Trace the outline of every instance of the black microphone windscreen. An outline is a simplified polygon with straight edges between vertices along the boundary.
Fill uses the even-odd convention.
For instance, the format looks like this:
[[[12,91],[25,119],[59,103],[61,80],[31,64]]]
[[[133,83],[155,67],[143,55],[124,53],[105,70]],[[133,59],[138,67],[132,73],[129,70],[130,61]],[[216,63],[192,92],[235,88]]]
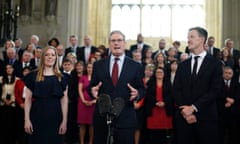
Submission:
[[[125,102],[123,98],[119,97],[118,97],[114,99],[113,102],[113,106],[111,111],[111,115],[112,113],[116,119],[120,114],[125,105]]]
[[[112,105],[110,96],[106,94],[100,94],[97,100],[97,104],[99,109],[99,112],[101,116],[106,116],[106,114],[110,113]]]

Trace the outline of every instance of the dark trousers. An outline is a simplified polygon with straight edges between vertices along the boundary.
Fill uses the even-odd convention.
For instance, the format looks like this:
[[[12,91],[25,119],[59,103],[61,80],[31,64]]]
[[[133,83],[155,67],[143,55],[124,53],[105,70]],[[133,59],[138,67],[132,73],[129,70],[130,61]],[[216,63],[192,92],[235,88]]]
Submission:
[[[133,144],[134,142],[134,136],[135,128],[112,128],[111,131],[112,131],[113,139],[113,144]],[[107,125],[103,125],[94,126],[94,144],[105,144],[107,143],[108,131]]]
[[[16,123],[17,127],[16,134],[16,140],[18,144],[26,144],[27,142],[27,134],[25,133],[24,126],[24,110],[17,105],[16,108]]]
[[[9,106],[3,105],[5,106],[0,106],[0,143],[3,144],[16,144],[16,129],[17,131],[16,124],[16,111],[15,107]]]
[[[67,131],[65,136],[65,140],[66,144],[71,144],[77,142],[79,139],[79,128],[77,122],[77,102],[76,100],[71,102],[68,105],[68,118]]]
[[[185,119],[182,118],[184,117],[177,117],[176,122],[176,144],[218,144],[217,141],[218,126],[218,122],[214,120],[208,120],[202,121],[198,120],[197,123],[193,124],[188,124]]]
[[[158,129],[152,130],[148,129],[147,132],[148,134],[146,135],[148,135],[146,143],[147,144],[147,143],[152,144],[167,144],[167,139],[166,135],[167,137],[166,133],[167,135],[167,130],[163,129]]]

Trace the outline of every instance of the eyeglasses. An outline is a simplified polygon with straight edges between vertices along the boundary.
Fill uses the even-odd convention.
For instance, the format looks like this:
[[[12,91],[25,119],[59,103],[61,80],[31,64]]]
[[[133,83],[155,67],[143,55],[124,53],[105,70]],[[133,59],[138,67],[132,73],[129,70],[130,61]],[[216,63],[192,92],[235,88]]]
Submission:
[[[117,43],[123,42],[123,39],[111,39],[110,42],[112,43],[119,42]]]

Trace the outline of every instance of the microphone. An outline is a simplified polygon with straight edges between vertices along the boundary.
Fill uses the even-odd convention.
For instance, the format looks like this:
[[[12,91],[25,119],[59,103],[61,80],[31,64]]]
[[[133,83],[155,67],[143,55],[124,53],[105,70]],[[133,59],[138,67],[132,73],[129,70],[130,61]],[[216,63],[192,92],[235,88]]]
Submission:
[[[118,118],[118,117],[120,114],[125,105],[125,102],[123,98],[119,97],[118,97],[114,99],[113,102],[112,106],[111,113],[114,117],[114,118]]]
[[[104,117],[108,115],[107,114],[111,113],[111,111],[112,105],[110,96],[106,94],[100,94],[97,100],[97,103],[99,110],[100,115]]]

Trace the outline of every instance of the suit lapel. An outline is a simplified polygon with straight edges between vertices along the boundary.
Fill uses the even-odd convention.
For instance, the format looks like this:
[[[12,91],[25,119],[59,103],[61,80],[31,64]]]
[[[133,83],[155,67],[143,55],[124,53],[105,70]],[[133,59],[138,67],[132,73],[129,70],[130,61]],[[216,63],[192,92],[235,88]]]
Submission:
[[[207,61],[209,60],[207,60],[209,57],[209,55],[206,55],[199,69],[199,71],[197,75],[198,78],[203,72],[205,68],[206,69],[208,64]]]
[[[122,78],[126,76],[124,75],[128,73],[127,70],[131,69],[126,66],[128,66],[127,63],[128,60],[125,56],[124,61],[120,74],[118,81],[118,82],[121,81]]]
[[[107,73],[108,79],[112,81],[110,71],[110,56],[107,60],[107,63],[105,64],[105,68],[104,68]]]
[[[190,80],[191,72],[191,59],[190,57],[187,61],[186,59],[186,75],[190,77],[189,78]]]

